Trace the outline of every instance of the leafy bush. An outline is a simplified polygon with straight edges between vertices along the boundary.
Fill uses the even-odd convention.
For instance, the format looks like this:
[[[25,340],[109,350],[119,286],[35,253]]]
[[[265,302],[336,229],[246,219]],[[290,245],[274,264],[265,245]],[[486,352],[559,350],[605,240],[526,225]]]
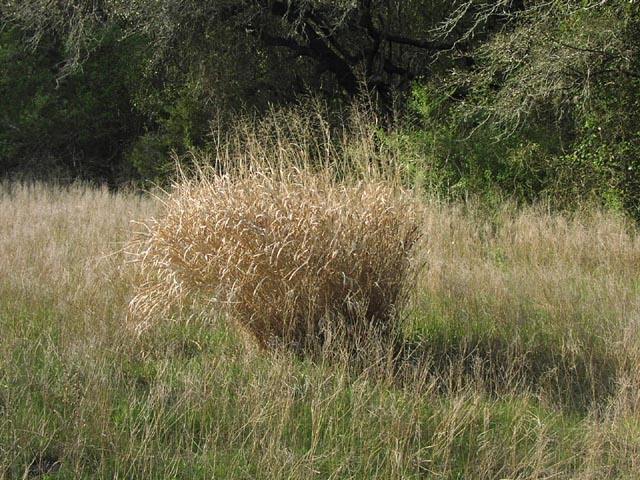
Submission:
[[[135,312],[149,314],[186,298],[198,298],[223,304],[235,321],[251,334],[260,346],[267,347],[278,341],[301,352],[325,344],[327,334],[339,333],[352,343],[373,331],[387,335],[396,327],[398,309],[402,307],[413,268],[411,251],[419,236],[417,209],[413,198],[390,182],[374,179],[337,183],[328,170],[318,173],[295,169],[281,175],[254,172],[235,176],[202,176],[195,180],[182,180],[166,202],[163,217],[147,223],[147,233],[137,246],[137,258],[148,281],[131,303]]]

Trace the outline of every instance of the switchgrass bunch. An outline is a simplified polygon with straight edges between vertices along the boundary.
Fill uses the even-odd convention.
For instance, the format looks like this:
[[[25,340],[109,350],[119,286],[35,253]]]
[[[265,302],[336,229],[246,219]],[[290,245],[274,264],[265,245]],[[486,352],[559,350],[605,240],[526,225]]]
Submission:
[[[337,182],[329,169],[316,173],[305,169],[291,169],[287,175],[257,171],[221,176],[203,172],[194,179],[182,178],[166,201],[164,215],[147,223],[145,236],[137,245],[136,256],[148,281],[132,302],[134,313],[146,315],[165,310],[173,303],[193,299],[216,302],[223,306],[233,319],[263,347],[278,343],[304,350],[323,345],[329,334],[337,333],[351,342],[372,332],[388,334],[393,331],[415,269],[411,259],[412,250],[420,235],[416,201],[391,182],[378,179]]]

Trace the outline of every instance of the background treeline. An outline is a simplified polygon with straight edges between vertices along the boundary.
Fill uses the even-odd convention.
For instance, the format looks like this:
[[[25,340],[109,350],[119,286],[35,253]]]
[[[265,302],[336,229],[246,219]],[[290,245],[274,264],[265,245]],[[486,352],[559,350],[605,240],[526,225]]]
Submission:
[[[228,132],[249,119],[255,121],[279,108],[307,108],[303,97],[322,101],[336,141],[356,127],[348,118],[354,106],[369,109],[368,122],[356,124],[375,139],[375,149],[395,151],[408,181],[443,196],[485,195],[491,199],[507,195],[523,202],[544,198],[563,208],[590,200],[640,216],[640,7],[638,1],[506,0],[206,0],[0,0],[0,176],[90,180],[115,186],[129,182],[162,181],[173,171],[172,153],[215,152]]]

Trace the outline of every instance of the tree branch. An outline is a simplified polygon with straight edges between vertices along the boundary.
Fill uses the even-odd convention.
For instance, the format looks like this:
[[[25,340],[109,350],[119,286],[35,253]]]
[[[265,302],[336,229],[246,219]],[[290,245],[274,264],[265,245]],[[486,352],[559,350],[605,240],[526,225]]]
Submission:
[[[263,31],[259,35],[261,40],[266,46],[283,47],[290,49],[297,55],[303,56],[314,57],[312,49],[308,46],[300,44],[291,38],[276,37]]]
[[[432,51],[441,51],[448,50],[452,49],[455,45],[454,43],[438,43],[427,41],[423,41],[402,36],[394,34],[385,34],[384,39],[392,43],[400,44],[404,45],[411,46],[422,49]]]

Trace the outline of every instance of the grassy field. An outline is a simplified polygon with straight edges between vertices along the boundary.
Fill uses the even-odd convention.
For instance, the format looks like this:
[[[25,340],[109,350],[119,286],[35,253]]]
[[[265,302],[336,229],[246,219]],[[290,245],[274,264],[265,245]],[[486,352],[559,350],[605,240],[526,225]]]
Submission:
[[[132,220],[144,221],[160,211],[158,199],[79,186],[63,188],[1,184],[0,195],[0,478],[110,479],[311,478],[550,479],[640,479],[640,335],[640,240],[637,227],[614,215],[590,210],[570,215],[551,214],[541,207],[517,208],[507,204],[499,208],[426,201],[422,221],[424,241],[418,253],[425,265],[405,313],[400,344],[392,351],[367,352],[359,361],[338,357],[309,359],[281,350],[270,352],[257,347],[212,307],[179,309],[140,332],[127,307],[140,280],[122,248],[138,227]]]

